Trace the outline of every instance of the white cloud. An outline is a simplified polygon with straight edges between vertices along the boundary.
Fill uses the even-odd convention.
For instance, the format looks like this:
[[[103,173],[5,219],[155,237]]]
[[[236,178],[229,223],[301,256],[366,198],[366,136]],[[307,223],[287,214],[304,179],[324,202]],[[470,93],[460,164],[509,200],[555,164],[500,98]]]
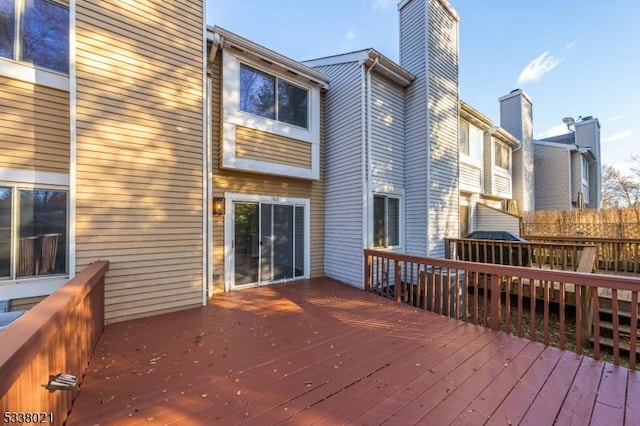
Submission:
[[[356,35],[355,31],[351,29],[352,30],[347,31],[347,32],[345,37],[347,42],[353,41],[356,37]]]
[[[575,46],[576,42],[577,41],[573,41],[569,43],[563,48],[563,51],[567,51],[571,49]]]
[[[388,8],[391,6],[392,2],[391,0],[373,0],[372,4],[372,8],[375,10],[383,10]]]
[[[602,142],[611,142],[618,141],[630,138],[632,135],[632,131],[630,130],[626,130],[624,131],[618,132],[614,134],[602,139]]]
[[[554,136],[556,136],[564,134],[568,132],[566,124],[558,124],[537,135],[536,134],[536,139],[542,139]]]
[[[623,115],[614,115],[616,116],[612,116],[608,119],[612,122],[614,122],[622,120],[625,116]]]
[[[523,85],[529,82],[537,81],[544,75],[556,67],[563,59],[558,59],[550,55],[548,51],[546,51],[539,56],[531,61],[522,71],[518,79],[518,85]]]

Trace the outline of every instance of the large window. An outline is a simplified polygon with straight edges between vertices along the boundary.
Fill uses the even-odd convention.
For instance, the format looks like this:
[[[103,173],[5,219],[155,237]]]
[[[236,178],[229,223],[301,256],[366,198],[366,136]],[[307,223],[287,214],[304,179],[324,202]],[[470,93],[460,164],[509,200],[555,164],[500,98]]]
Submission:
[[[17,61],[27,62],[37,66],[65,73],[69,73],[69,8],[52,0],[0,0],[0,56]]]
[[[374,195],[374,236],[373,243],[374,247],[379,247],[400,246],[400,202],[399,198],[395,197],[379,195]]]
[[[502,143],[495,141],[495,155],[494,162],[497,167],[507,170],[510,170],[510,150],[508,146]]]
[[[0,187],[0,278],[10,279],[67,273],[67,191],[48,189],[25,189],[14,187]]]
[[[459,149],[460,153],[473,159],[478,161],[482,161],[482,155],[483,133],[480,129],[472,125],[465,121],[461,120],[459,122]]]
[[[308,128],[308,91],[279,78],[265,73],[241,63],[240,70],[240,110],[259,116],[304,128]]]

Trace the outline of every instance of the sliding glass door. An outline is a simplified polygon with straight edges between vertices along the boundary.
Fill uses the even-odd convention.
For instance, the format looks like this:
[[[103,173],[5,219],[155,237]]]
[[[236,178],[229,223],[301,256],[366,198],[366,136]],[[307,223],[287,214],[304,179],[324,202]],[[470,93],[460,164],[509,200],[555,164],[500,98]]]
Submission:
[[[233,255],[234,277],[233,286],[253,285],[297,278],[305,276],[305,206],[293,204],[234,201],[233,206],[234,217],[233,222],[234,228]]]

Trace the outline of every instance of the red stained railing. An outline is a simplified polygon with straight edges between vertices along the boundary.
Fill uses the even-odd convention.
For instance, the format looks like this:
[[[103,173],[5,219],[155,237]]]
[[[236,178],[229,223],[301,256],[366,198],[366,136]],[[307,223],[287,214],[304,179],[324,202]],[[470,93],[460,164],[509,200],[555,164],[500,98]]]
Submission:
[[[49,391],[43,387],[52,375],[66,373],[74,375],[81,381],[104,326],[104,281],[109,262],[102,261],[94,263],[27,312],[0,333],[0,406],[5,417],[2,421],[30,423],[41,422],[63,424],[79,389]]]

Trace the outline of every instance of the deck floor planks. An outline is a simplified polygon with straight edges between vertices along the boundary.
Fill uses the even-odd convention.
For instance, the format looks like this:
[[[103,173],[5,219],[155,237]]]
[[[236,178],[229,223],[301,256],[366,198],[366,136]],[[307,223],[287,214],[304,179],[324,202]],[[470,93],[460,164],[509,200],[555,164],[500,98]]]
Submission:
[[[559,354],[553,366],[550,358],[540,361],[545,346],[403,305],[324,278],[226,293],[215,297],[207,307],[109,325],[101,338],[67,423],[71,425],[98,424],[114,425],[155,424],[268,424],[281,421],[285,424],[383,423],[402,424],[401,419],[424,424],[449,423],[453,420],[469,424],[481,424],[507,408],[526,422],[551,418],[558,412],[558,424],[587,424],[614,409],[615,419],[632,424],[639,415],[640,384],[635,372],[556,349],[546,349],[545,356],[555,351]],[[544,373],[528,381],[527,371]],[[340,357],[343,363],[334,368],[334,361]]]
[[[574,379],[580,365],[580,356],[574,353],[565,351],[548,378],[534,402],[530,407],[522,420],[521,424],[526,425],[537,426],[543,424],[553,424]]]
[[[584,356],[574,379],[569,392],[556,418],[557,424],[566,425],[585,425],[590,424],[592,414],[603,371],[606,365],[606,363]]]
[[[347,420],[375,406],[398,390],[406,386],[415,379],[419,371],[430,368],[443,358],[465,346],[459,342],[467,342],[488,330],[467,324],[461,324],[445,335],[439,343],[431,350],[425,351],[422,344],[418,350],[393,363],[373,376],[354,384],[343,392],[332,397],[321,401],[290,419],[289,424],[293,425],[302,423],[306,424],[325,423],[335,423],[338,419]]]
[[[486,424],[492,425],[516,424],[520,423],[530,405],[531,405],[543,387],[549,376],[556,366],[562,355],[562,351],[556,347],[547,346],[544,350],[536,359],[522,378],[511,391]]]
[[[604,370],[598,391],[594,408],[591,420],[591,424],[609,424],[613,425],[618,424],[623,424],[625,417],[625,400],[627,388],[628,369],[613,365],[607,365]]]

